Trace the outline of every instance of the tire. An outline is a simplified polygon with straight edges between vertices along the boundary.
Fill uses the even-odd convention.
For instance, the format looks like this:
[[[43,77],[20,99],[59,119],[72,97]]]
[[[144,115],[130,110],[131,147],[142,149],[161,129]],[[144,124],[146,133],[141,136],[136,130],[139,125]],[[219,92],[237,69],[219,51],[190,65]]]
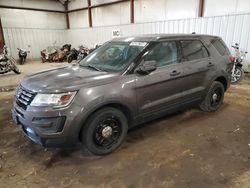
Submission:
[[[73,61],[73,56],[71,55],[67,57],[67,62],[70,63]]]
[[[119,110],[115,108],[111,107],[107,107],[99,110],[93,113],[87,121],[83,128],[81,135],[81,140],[84,146],[92,153],[96,155],[106,155],[112,152],[118,148],[123,142],[127,134],[128,128],[128,124],[126,116]]]
[[[208,112],[213,112],[219,109],[222,104],[223,104],[224,94],[224,88],[223,84],[217,81],[214,81],[210,87],[210,88],[206,96],[203,101],[200,105],[200,109],[203,111]]]
[[[18,74],[22,74],[21,73],[18,67],[17,67],[15,59],[11,57],[9,60],[10,66],[11,64],[11,69],[14,73]]]
[[[50,55],[48,60],[50,64],[51,63],[53,62],[53,55]]]
[[[14,64],[12,64],[13,68],[12,69],[13,72],[17,74],[21,74],[21,73],[18,67]]]
[[[22,65],[24,64],[24,59],[23,58],[19,58],[19,64]]]
[[[41,56],[42,63],[45,63],[46,61],[46,59],[42,57]]]
[[[234,84],[232,85],[237,84],[241,81],[242,77],[243,79],[244,72],[241,68],[236,66],[235,69],[235,74],[234,72],[235,76],[232,76],[231,79],[231,84]]]
[[[13,69],[13,72],[17,74],[21,74],[20,70],[18,68],[14,68],[16,69]]]

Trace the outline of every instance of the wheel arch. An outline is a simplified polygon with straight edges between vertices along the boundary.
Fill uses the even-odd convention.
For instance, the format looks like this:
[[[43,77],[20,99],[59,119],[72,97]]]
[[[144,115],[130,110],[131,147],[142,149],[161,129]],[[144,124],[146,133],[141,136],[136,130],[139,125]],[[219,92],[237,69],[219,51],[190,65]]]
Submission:
[[[218,77],[213,81],[217,81],[223,84],[224,88],[224,92],[225,91],[228,89],[229,85],[227,80],[224,76],[220,76]]]

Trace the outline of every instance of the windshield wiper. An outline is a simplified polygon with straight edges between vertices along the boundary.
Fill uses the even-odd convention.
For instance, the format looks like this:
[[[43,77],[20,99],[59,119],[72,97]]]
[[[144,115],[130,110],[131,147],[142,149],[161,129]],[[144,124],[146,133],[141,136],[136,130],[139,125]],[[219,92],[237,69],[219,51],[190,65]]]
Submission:
[[[97,71],[102,71],[102,70],[90,64],[85,64],[87,65],[79,65],[83,67],[88,67],[93,69]]]

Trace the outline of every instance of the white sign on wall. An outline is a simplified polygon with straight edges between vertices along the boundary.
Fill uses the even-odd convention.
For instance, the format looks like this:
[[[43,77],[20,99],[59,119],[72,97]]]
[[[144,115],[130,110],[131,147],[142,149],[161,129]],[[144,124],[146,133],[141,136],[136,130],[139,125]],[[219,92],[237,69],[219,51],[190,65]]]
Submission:
[[[120,29],[115,29],[117,30],[112,30],[112,38],[117,38],[121,36],[121,32]]]

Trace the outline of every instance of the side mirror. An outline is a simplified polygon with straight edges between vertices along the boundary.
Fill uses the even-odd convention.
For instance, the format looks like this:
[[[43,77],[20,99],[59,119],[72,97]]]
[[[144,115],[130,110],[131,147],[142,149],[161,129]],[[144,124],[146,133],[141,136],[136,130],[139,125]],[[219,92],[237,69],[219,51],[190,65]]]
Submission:
[[[157,66],[156,65],[156,61],[144,61],[142,64],[137,67],[135,71],[140,74],[148,74],[155,70],[156,70]]]

